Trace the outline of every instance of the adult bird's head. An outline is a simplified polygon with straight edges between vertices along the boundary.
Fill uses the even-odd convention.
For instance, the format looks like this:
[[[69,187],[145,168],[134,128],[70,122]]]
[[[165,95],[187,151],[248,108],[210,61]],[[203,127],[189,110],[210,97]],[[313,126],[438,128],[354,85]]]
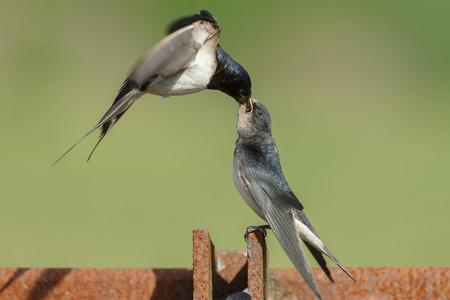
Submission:
[[[214,63],[216,64],[216,69],[207,86],[208,89],[219,90],[232,97],[240,104],[251,107],[251,82],[250,77],[246,70],[241,65],[231,58],[229,54],[225,51],[217,44],[215,44],[216,60]],[[199,14],[183,17],[172,24],[167,32],[172,33],[197,21],[205,21],[210,23],[220,31],[221,31],[219,24],[212,14],[205,10],[202,10]]]
[[[238,103],[247,107],[251,107],[251,80],[248,73],[239,63],[234,60],[218,45],[216,48],[217,64],[217,68],[216,73],[212,76],[207,88],[212,89],[219,90],[235,99]]]
[[[269,113],[266,107],[262,103],[255,99],[250,98],[251,103],[251,107],[247,107],[244,105],[239,106],[238,114],[237,131],[240,138],[251,138],[259,136],[262,137],[270,137],[272,133],[271,132],[271,118]]]
[[[246,107],[251,107],[252,103],[251,98],[252,91],[251,90],[251,80],[249,75],[247,72],[240,64],[233,60],[230,60],[228,64],[225,79],[223,86],[222,91],[223,92],[232,97],[240,104]]]

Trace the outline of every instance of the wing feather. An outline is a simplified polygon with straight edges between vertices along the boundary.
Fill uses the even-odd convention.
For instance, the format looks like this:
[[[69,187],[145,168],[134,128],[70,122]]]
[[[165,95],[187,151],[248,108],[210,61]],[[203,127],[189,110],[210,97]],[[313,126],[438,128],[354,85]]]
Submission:
[[[256,152],[250,151],[246,151],[246,158],[253,157],[246,161],[245,167],[240,167],[242,178],[246,183],[258,204],[262,209],[271,228],[275,236],[291,261],[318,298],[322,299],[303,249],[300,238],[295,226],[294,217],[292,213],[295,208],[301,206],[301,204],[292,192],[286,192],[285,188],[280,188],[279,181],[276,177],[276,175],[266,168],[262,168],[261,160]]]
[[[194,26],[190,25],[180,29],[164,38],[149,51],[138,63],[134,70],[129,77],[130,80],[136,81],[141,88],[149,84],[151,79],[155,78],[156,75],[161,75],[167,77],[183,69],[188,61],[193,58],[202,46],[193,36]]]

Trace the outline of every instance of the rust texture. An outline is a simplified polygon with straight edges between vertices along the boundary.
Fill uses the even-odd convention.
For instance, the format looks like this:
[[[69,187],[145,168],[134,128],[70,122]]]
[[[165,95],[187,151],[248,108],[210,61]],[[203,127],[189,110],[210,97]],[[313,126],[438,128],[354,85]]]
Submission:
[[[13,300],[23,299],[27,300],[68,299],[144,299],[149,300],[192,299],[192,270],[186,269],[48,269],[34,268],[30,269],[0,268],[0,299]],[[357,277],[358,282],[354,282],[338,268],[331,268],[332,275],[336,283],[331,283],[319,268],[313,268],[313,272],[322,295],[324,299],[399,299],[450,299],[449,281],[450,277],[450,267],[384,267],[380,268],[348,268]],[[304,299],[317,300],[315,296],[295,269],[270,269],[268,279],[269,292],[268,299],[287,299],[291,300]],[[240,284],[245,286],[245,280],[241,280]]]
[[[263,233],[257,230],[248,234],[248,251],[215,251],[207,230],[194,230],[193,236],[194,244],[194,269],[78,269],[0,268],[0,299],[46,300],[51,299],[111,299],[180,300],[195,299],[222,300],[232,293],[242,291],[247,285],[254,299],[278,299],[282,300],[315,299],[317,298],[295,269],[269,269],[267,273],[267,253]],[[330,268],[335,283],[330,282],[320,268],[313,268],[313,273],[324,299],[450,299],[450,267],[392,267],[370,268],[348,268],[359,281],[354,282],[338,268]]]
[[[222,280],[229,284],[236,280],[236,276],[243,271],[244,271],[245,280],[246,282],[247,262],[247,252],[242,250],[240,251],[219,251],[215,250],[215,264],[216,272],[221,276]]]
[[[358,282],[354,282],[338,268],[329,268],[336,283],[331,283],[319,268],[313,268],[313,273],[323,298],[329,300],[336,299],[392,299],[396,300],[405,299],[450,299],[450,267],[378,267],[376,268],[348,268],[349,271],[357,278]],[[288,300],[317,300],[314,294],[295,269],[270,269],[268,283],[269,287],[269,295],[268,299]]]
[[[236,292],[243,291],[247,286],[247,251],[214,251],[214,265],[215,267],[213,271],[213,300],[224,300],[228,296]]]
[[[208,230],[204,229],[195,229],[193,232],[193,296],[194,300],[212,300],[212,255],[213,251],[212,248],[212,244]]]
[[[193,273],[194,299],[205,299],[224,300],[232,293],[244,290],[247,286],[247,251],[214,251],[214,245],[212,242],[208,231],[204,229],[198,229],[193,231],[193,241],[194,245],[193,250],[194,269]]]
[[[33,268],[29,269],[23,268],[0,268],[0,300],[16,300],[20,299],[31,300],[62,299],[66,300],[79,299],[139,299],[156,300],[179,299],[192,299],[192,270],[186,269],[49,269]]]
[[[248,286],[249,292],[253,300],[262,300],[266,299],[266,285],[267,277],[266,273],[267,265],[267,259],[265,237],[263,232],[259,230],[255,230],[248,233],[247,249],[248,255]]]

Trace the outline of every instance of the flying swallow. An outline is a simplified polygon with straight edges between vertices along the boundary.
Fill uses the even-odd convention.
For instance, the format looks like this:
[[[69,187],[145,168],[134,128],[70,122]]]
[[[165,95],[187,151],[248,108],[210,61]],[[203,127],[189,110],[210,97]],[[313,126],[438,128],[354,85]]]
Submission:
[[[134,69],[122,85],[111,107],[96,125],[54,163],[55,164],[82,140],[98,128],[102,131],[98,141],[88,158],[88,161],[99,143],[136,100],[146,93],[162,96],[164,99],[174,95],[183,95],[198,92],[206,89],[219,90],[232,97],[239,103],[246,106],[251,105],[250,99],[251,95],[251,82],[249,74],[240,64],[235,61],[217,44],[222,30],[216,19],[207,11],[203,10],[198,14],[184,17],[173,23],[167,36],[155,45],[137,64]]]
[[[320,300],[321,296],[304,253],[301,241],[305,243],[328,277],[332,280],[331,275],[322,254],[327,256],[343,270],[351,279],[356,280],[338,261],[324,245],[303,210],[303,206],[296,197],[285,179],[281,167],[277,147],[271,132],[271,119],[268,111],[265,106],[255,99],[251,99],[253,109],[239,105],[237,127],[238,137],[234,154],[232,175],[236,187],[242,197],[254,212],[269,224],[270,228],[293,264]]]

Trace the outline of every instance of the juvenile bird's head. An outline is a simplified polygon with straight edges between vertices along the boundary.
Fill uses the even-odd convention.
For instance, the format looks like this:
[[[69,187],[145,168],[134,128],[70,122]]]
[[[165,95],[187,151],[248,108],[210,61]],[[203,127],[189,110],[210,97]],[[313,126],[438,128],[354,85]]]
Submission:
[[[259,136],[271,136],[271,118],[269,113],[266,107],[256,99],[250,98],[252,104],[252,108],[244,105],[239,105],[238,115],[237,130],[239,137],[248,138]]]

